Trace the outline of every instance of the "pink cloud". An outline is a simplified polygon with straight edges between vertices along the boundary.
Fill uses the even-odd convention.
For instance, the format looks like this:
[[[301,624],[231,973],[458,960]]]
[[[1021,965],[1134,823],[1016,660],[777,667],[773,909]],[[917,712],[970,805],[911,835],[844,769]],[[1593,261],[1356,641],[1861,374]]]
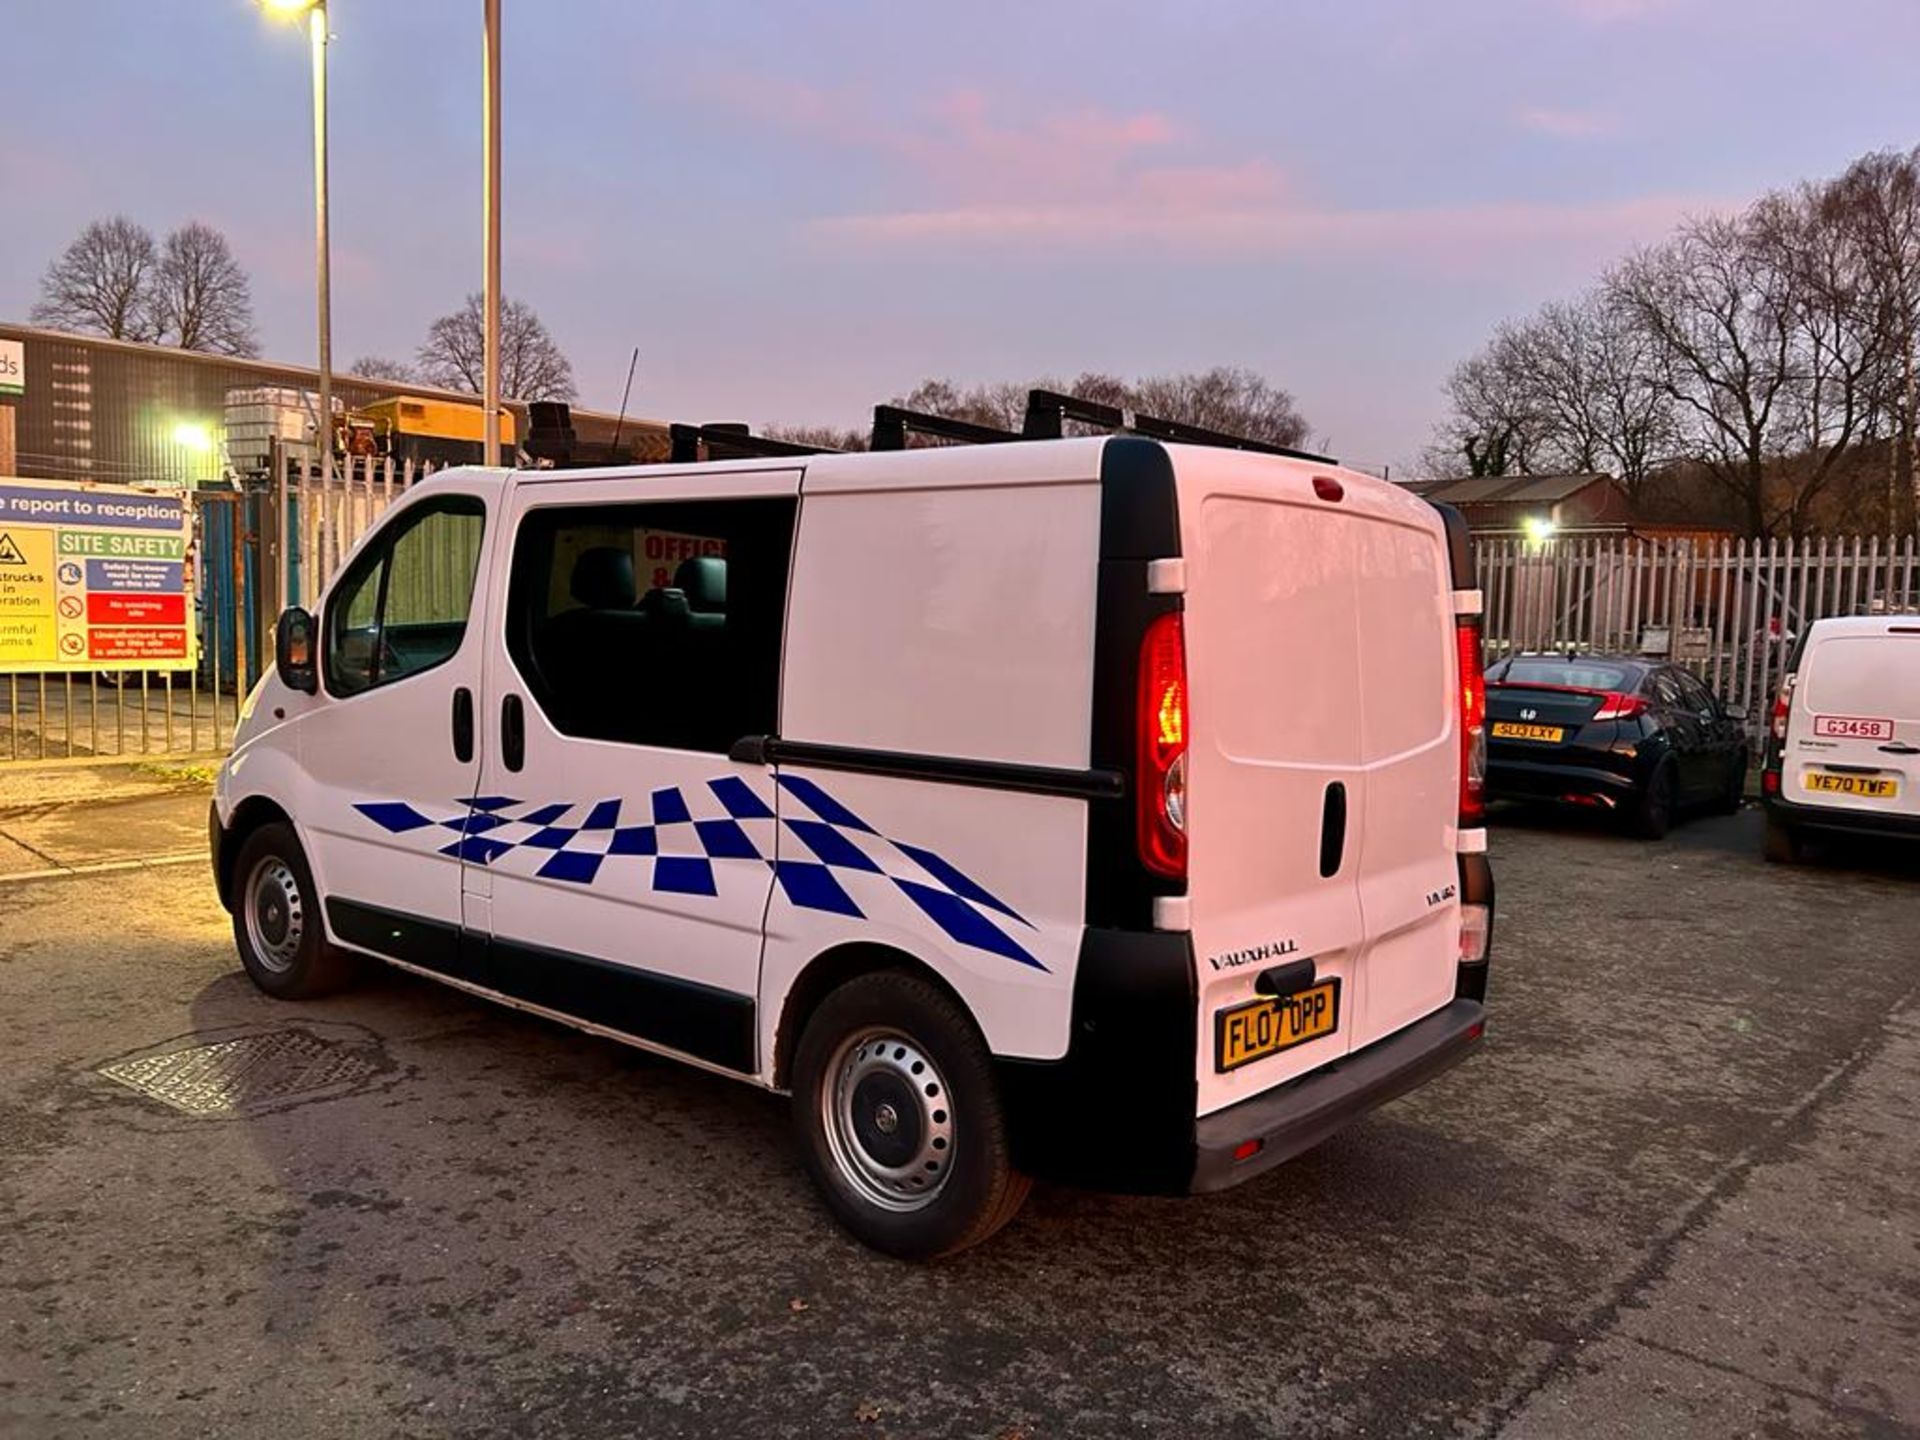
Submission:
[[[815,236],[834,248],[979,251],[989,248],[1037,257],[1148,251],[1200,260],[1371,257],[1425,271],[1454,274],[1502,268],[1532,256],[1597,264],[1666,233],[1681,217],[1712,206],[1697,196],[1657,195],[1580,206],[1514,202],[1401,209],[1344,209],[1295,202],[1277,190],[1268,199],[1225,204],[1209,199],[1202,184],[1194,204],[1168,203],[1144,190],[1100,204],[988,204],[834,217],[815,222]]]
[[[1457,272],[1510,264],[1521,256],[1580,257],[1598,265],[1634,244],[1657,239],[1685,214],[1713,203],[1693,196],[1653,195],[1617,201],[1569,205],[1516,201],[1395,209],[1344,208],[1304,194],[1295,178],[1268,159],[1221,160],[1175,119],[1156,111],[1120,113],[1088,108],[1018,117],[981,90],[958,89],[936,97],[909,118],[882,119],[844,95],[792,84],[768,85],[725,79],[701,92],[738,112],[836,144],[867,150],[900,167],[899,190],[923,198],[878,210],[820,217],[808,226],[817,243],[832,250],[978,253],[990,249],[1042,258],[1139,252],[1217,259],[1371,254],[1425,271]],[[1534,108],[1520,112],[1521,122],[1562,136],[1599,133],[1602,120],[1572,112]]]
[[[1615,130],[1616,124],[1612,118],[1591,112],[1540,106],[1528,106],[1520,109],[1515,117],[1523,128],[1553,137],[1571,139],[1587,139],[1609,134]]]

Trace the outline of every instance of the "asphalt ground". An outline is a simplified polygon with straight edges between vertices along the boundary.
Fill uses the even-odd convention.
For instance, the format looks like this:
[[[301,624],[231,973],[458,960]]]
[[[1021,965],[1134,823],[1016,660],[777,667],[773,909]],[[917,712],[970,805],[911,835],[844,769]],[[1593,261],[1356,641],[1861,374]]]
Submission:
[[[1920,858],[1867,849],[1787,872],[1761,864],[1757,814],[1692,823],[1658,845],[1527,819],[1495,831],[1499,904],[1489,1040],[1477,1058],[1264,1179],[1205,1201],[1140,1200],[1041,1187],[1007,1232],[955,1261],[917,1269],[863,1251],[825,1217],[794,1161],[780,1100],[387,971],[326,1003],[276,1004],[245,982],[205,872],[187,865],[0,882],[0,1434],[11,1436],[926,1436],[1920,1436]],[[184,1044],[266,1044],[262,1036],[342,1058],[320,1090],[209,1119],[178,1113],[99,1073]],[[120,834],[110,801],[75,822]]]

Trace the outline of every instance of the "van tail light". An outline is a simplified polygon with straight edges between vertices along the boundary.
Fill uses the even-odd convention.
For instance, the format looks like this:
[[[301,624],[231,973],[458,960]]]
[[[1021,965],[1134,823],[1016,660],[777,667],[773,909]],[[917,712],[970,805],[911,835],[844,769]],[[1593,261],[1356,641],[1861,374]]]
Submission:
[[[1793,676],[1788,676],[1783,682],[1774,700],[1770,720],[1771,736],[1777,742],[1785,742],[1787,733],[1793,683]]]
[[[1487,699],[1479,617],[1463,617],[1456,626],[1461,712],[1461,752],[1458,823],[1462,827],[1475,827],[1485,822],[1486,724]]]
[[[1600,705],[1593,717],[1593,721],[1616,720],[1636,717],[1646,712],[1649,704],[1644,697],[1616,692],[1604,692]]]
[[[1137,798],[1138,840],[1142,862],[1154,873],[1183,880],[1187,873],[1186,791],[1189,720],[1183,621],[1180,612],[1168,612],[1152,620],[1142,642],[1139,668]]]
[[[1460,908],[1459,962],[1465,964],[1481,963],[1488,958],[1492,921],[1492,907],[1485,904],[1463,903]]]

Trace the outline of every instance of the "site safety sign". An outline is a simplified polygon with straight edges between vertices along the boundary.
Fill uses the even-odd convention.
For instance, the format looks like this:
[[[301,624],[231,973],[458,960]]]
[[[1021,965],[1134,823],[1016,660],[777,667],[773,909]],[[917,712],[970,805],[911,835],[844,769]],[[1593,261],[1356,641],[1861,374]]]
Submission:
[[[76,484],[0,478],[0,671],[186,670],[195,664],[195,638],[189,589],[191,512],[187,497],[108,485]]]

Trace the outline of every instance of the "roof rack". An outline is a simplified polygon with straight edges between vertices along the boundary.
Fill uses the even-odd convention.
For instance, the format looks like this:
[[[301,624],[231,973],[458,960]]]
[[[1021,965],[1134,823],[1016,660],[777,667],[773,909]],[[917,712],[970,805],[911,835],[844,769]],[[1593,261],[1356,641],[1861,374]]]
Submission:
[[[1022,434],[1029,439],[1055,439],[1063,437],[1067,419],[1109,430],[1183,443],[1237,449],[1329,464],[1338,464],[1332,457],[1148,415],[1052,391],[1037,389],[1030,391]]]
[[[1000,443],[1024,439],[1021,433],[983,424],[882,404],[874,407],[870,448],[875,451],[894,451],[906,449],[909,434],[922,434],[963,443]]]
[[[669,425],[670,463],[696,463],[702,459],[702,446],[707,460],[773,457],[786,457],[838,452],[829,447],[810,445],[753,435],[747,425],[735,422],[694,425],[676,423]]]

